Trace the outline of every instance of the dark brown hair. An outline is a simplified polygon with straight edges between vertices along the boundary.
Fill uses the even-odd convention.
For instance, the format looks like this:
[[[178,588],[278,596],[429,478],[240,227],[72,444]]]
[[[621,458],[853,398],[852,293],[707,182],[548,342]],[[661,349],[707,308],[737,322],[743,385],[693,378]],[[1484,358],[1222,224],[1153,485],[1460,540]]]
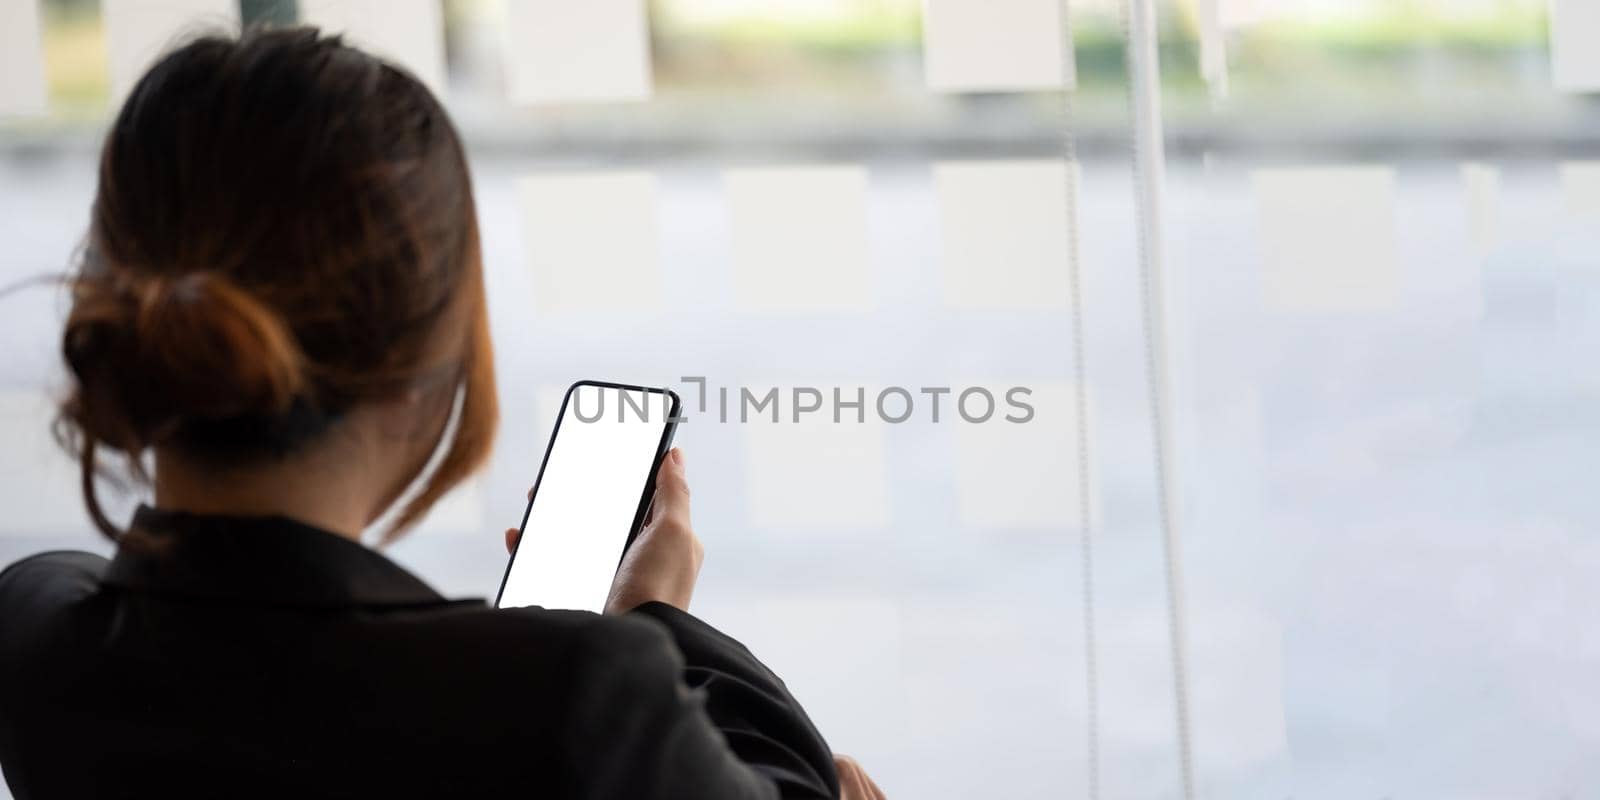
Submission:
[[[169,447],[219,465],[282,458],[323,433],[354,407],[427,388],[461,404],[453,441],[424,490],[406,507],[384,541],[390,540],[485,459],[496,427],[497,411],[475,207],[463,149],[447,114],[425,87],[403,70],[307,28],[198,39],[162,58],[131,91],[104,143],[91,225],[75,277],[62,350],[76,382],[61,408],[60,431],[80,460],[86,505],[98,528],[115,540],[121,534],[100,508],[95,481],[105,450],[123,456],[132,479],[147,480],[143,459],[152,447]]]

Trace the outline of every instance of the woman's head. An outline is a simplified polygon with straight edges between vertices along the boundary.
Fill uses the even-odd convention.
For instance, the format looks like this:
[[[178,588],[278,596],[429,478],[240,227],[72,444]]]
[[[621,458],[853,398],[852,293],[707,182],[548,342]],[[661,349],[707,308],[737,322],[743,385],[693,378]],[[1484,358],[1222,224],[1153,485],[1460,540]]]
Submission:
[[[295,458],[307,449],[326,447],[361,409],[378,406],[414,408],[414,434],[395,444],[395,496],[422,468],[458,395],[461,403],[454,440],[426,486],[397,521],[400,530],[485,459],[497,416],[474,202],[461,144],[443,108],[415,78],[390,65],[306,28],[197,40],[163,58],[132,90],[106,139],[90,226],[62,344],[76,384],[62,408],[62,421],[82,465],[87,504],[99,527],[116,536],[93,493],[97,454],[121,453],[138,479],[148,452],[168,453],[222,474]]]

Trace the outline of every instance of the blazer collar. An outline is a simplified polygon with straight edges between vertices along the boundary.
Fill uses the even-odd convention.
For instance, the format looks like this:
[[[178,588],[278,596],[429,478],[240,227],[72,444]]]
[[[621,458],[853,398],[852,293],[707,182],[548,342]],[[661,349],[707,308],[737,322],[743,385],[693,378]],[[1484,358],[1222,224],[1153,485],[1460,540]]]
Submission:
[[[228,517],[165,511],[142,505],[135,514],[130,533],[119,546],[103,581],[109,585],[157,594],[236,602],[243,604],[317,607],[384,606],[483,605],[482,599],[448,601],[421,580],[381,554],[347,538],[283,517]]]

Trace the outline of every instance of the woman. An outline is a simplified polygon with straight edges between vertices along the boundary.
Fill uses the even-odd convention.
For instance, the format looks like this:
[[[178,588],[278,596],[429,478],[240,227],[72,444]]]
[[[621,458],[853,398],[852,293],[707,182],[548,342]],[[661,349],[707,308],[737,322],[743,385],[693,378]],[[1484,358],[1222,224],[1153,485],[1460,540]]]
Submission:
[[[690,524],[683,455],[675,450],[662,466],[652,522],[626,556],[606,616],[535,609],[491,610],[480,601],[449,601],[359,541],[361,534],[405,494],[438,448],[443,459],[383,536],[389,542],[485,459],[496,425],[495,390],[473,198],[461,144],[443,109],[414,78],[383,62],[306,29],[197,40],[161,60],[133,90],[110,131],[62,348],[76,384],[61,410],[61,430],[81,462],[84,495],[93,522],[118,544],[114,558],[55,551],[17,562],[0,575],[0,765],[17,798],[239,796],[307,797],[492,796],[664,798],[835,797],[881,795],[851,761],[838,762],[783,684],[740,646],[686,612],[702,556]],[[114,466],[153,485],[154,500],[123,529],[109,519],[95,496],[96,473]]]

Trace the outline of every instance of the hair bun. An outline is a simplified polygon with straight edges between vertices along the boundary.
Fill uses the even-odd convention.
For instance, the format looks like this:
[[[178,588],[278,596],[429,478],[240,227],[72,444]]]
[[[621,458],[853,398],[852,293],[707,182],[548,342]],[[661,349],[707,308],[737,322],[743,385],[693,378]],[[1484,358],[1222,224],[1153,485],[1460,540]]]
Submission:
[[[75,304],[65,326],[64,354],[80,385],[75,399],[66,410],[84,430],[107,444],[130,452],[160,442],[186,423],[254,416],[269,417],[286,413],[305,387],[304,360],[294,336],[281,316],[223,275],[202,270],[175,276],[132,275],[126,268],[116,278],[84,277],[74,285]]]

